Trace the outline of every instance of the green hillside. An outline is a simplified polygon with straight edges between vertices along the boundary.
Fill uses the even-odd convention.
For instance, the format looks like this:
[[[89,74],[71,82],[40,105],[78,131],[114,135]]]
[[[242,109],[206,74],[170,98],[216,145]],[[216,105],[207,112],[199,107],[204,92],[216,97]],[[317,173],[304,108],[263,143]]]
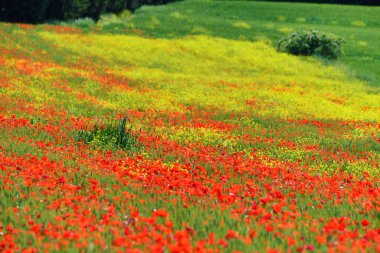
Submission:
[[[355,77],[365,80],[371,85],[380,86],[380,69],[378,65],[380,58],[380,48],[377,44],[380,40],[380,7],[349,6],[322,4],[288,3],[275,3],[251,1],[198,1],[190,0],[157,7],[145,6],[137,10],[135,14],[129,18],[114,19],[105,17],[98,27],[104,33],[116,33],[123,34],[130,33],[134,29],[140,30],[147,36],[158,38],[160,37],[171,38],[182,37],[187,35],[202,34],[217,37],[251,41],[264,40],[275,46],[280,38],[295,30],[304,29],[315,29],[319,31],[330,33],[343,37],[346,42],[344,46],[344,55],[337,64],[349,66],[348,71]]]

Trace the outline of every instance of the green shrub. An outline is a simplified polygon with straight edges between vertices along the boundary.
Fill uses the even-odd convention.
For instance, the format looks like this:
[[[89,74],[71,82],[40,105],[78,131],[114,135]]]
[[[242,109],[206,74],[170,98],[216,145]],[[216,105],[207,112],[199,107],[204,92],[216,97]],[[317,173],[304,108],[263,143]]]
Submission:
[[[54,4],[52,4],[51,0],[50,2],[47,13],[46,14],[45,19],[56,20],[74,19],[82,16],[87,13],[87,9],[88,9],[90,3],[89,1],[91,0],[54,0]]]
[[[49,5],[51,0],[31,0],[27,1],[23,0],[0,0],[0,21],[21,22],[27,22],[31,21],[34,23],[42,22],[45,18],[47,11]]]
[[[89,17],[97,21],[102,14],[109,12],[118,13],[126,9],[134,10],[145,4],[163,4],[175,1],[176,0],[0,0],[0,21],[30,23],[40,23],[49,20],[65,20]]]
[[[78,131],[74,136],[74,140],[77,142],[82,142],[87,145],[104,150],[114,150],[121,149],[125,151],[132,151],[138,148],[136,144],[137,137],[131,132],[131,129],[127,129],[127,123],[128,119],[126,115],[124,118],[114,119],[108,119],[99,123],[95,124],[92,129],[86,129]]]
[[[302,55],[306,56],[315,55],[323,57],[330,59],[337,59],[341,55],[342,51],[342,47],[343,39],[332,36],[312,30],[311,32],[305,31],[300,31],[291,33],[288,37],[285,37],[280,40],[278,44],[278,50],[283,52],[287,52],[294,55]]]

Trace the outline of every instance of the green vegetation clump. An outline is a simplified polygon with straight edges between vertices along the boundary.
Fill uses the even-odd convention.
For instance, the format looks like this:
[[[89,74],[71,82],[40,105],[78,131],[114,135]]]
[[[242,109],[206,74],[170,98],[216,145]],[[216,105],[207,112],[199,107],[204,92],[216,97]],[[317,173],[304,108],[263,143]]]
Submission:
[[[342,48],[343,38],[336,38],[320,32],[313,30],[311,31],[304,31],[292,32],[288,37],[284,37],[279,41],[278,46],[278,50],[283,52],[287,52],[294,55],[301,55],[308,56],[315,55],[323,57],[330,59],[336,59],[342,54]]]
[[[0,1],[0,21],[30,23],[40,23],[49,20],[65,20],[76,19],[85,17],[89,17],[97,21],[103,13],[119,13],[126,9],[132,10],[133,11],[143,5],[148,4],[154,5],[172,2],[174,0],[13,0],[11,1]]]
[[[92,129],[87,129],[81,130],[76,133],[74,137],[75,141],[82,142],[87,145],[88,144],[96,148],[103,150],[114,150],[121,149],[125,151],[134,151],[137,147],[136,142],[137,138],[131,131],[131,129],[127,129],[127,124],[128,118],[126,115],[124,118],[114,119],[112,120],[108,119],[105,123],[95,124]]]

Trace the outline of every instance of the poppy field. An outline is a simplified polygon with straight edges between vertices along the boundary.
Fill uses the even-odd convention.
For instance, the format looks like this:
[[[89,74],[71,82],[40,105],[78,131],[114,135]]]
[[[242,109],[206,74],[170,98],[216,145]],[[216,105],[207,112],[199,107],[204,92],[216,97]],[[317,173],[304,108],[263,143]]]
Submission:
[[[111,34],[67,26],[0,23],[0,252],[266,252],[380,252],[380,96],[379,89],[349,75],[344,68],[309,57],[297,57],[278,52],[266,42],[237,40],[206,35],[194,35],[177,38],[151,38],[136,28],[128,34]]]

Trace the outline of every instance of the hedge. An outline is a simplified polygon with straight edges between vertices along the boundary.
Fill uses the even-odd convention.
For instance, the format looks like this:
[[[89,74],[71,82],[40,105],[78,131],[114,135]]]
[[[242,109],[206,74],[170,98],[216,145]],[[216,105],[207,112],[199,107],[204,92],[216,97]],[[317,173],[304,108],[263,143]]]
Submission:
[[[40,23],[49,20],[62,20],[75,19],[85,17],[90,17],[97,21],[102,13],[109,12],[118,13],[125,9],[134,10],[144,4],[164,4],[175,0],[0,0],[0,21],[30,23]]]

